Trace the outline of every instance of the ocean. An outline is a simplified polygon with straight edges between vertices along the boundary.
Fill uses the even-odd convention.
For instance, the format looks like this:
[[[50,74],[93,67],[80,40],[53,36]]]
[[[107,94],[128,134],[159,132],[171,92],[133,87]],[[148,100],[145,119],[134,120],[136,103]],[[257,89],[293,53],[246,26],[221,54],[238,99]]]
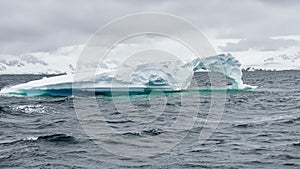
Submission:
[[[80,109],[90,113],[91,107],[100,109],[106,119],[105,123],[117,133],[105,133],[98,128],[98,132],[105,136],[110,141],[103,143],[111,149],[106,148],[87,132],[74,107],[74,97],[57,97],[45,96],[33,97],[6,95],[0,95],[0,168],[90,168],[110,169],[121,168],[139,168],[143,169],[152,168],[170,168],[174,169],[189,168],[220,168],[225,169],[242,168],[246,169],[261,168],[300,168],[300,71],[244,71],[243,76],[244,83],[258,87],[254,89],[220,91],[216,93],[208,90],[191,90],[187,92],[172,92],[166,93],[162,92],[138,95],[122,96],[114,96],[100,95],[96,96],[97,107],[86,102],[82,102]],[[179,117],[194,111],[196,112],[192,128],[186,131],[179,131],[172,136],[184,137],[175,146],[152,156],[126,156],[130,149],[122,155],[115,153],[120,144],[126,147],[134,146],[135,141],[141,138],[149,138],[158,137],[167,132],[166,126],[171,126]],[[209,138],[204,142],[199,143],[199,137],[209,113],[211,102],[211,97],[215,94],[226,95],[224,111],[217,127]],[[0,75],[0,88],[43,78],[43,75]],[[210,85],[206,72],[196,72],[192,81],[203,87]],[[85,124],[104,123],[97,121],[97,112],[91,112],[95,115],[85,120]],[[126,138],[126,142],[113,138],[117,135]],[[192,95],[199,95],[199,99],[194,100]],[[128,97],[132,105],[125,104]],[[122,107],[115,106],[118,102]],[[145,145],[148,139],[144,139]]]

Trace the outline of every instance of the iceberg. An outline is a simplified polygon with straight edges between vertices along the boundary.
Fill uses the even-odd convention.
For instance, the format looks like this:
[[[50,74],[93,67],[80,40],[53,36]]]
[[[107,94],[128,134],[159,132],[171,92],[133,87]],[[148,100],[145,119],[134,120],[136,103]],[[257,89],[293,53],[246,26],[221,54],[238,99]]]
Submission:
[[[142,93],[150,90],[157,89],[165,91],[178,91],[187,90],[192,80],[195,71],[204,70],[221,74],[232,81],[232,86],[225,86],[226,88],[239,89],[251,88],[251,86],[244,84],[242,80],[242,72],[240,68],[241,64],[230,54],[221,54],[219,55],[202,58],[198,57],[193,59],[181,60],[167,59],[158,61],[155,58],[155,61],[135,58],[119,66],[112,67],[108,65],[102,65],[101,64],[95,75],[87,72],[75,80],[76,74],[69,74],[46,78],[3,88],[0,93],[5,94],[12,94],[30,96],[46,95],[61,96],[65,96],[74,95],[74,91],[79,92],[93,92],[98,93],[113,92],[133,92]]]

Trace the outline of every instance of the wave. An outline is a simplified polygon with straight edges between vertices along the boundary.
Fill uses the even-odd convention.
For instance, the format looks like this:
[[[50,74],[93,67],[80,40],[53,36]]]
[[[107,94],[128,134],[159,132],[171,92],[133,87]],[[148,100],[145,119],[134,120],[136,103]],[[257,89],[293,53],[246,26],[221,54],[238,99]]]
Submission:
[[[10,145],[15,144],[21,142],[30,142],[43,141],[59,143],[72,143],[74,144],[78,142],[76,138],[75,137],[64,134],[51,134],[49,135],[35,136],[31,136],[26,138],[14,140],[11,140],[1,141],[0,144],[8,144]]]
[[[293,123],[294,123],[300,120],[300,116],[299,116],[295,114],[290,114],[286,115],[281,115],[269,116],[265,116],[253,119],[254,120],[246,121],[241,121],[233,122],[233,126],[239,128],[244,128],[261,126],[268,125],[281,125],[281,126],[285,124],[287,125]]]
[[[156,61],[137,59],[129,63],[116,67],[112,67],[109,65],[100,65],[99,70],[96,74],[85,76],[82,78],[74,80],[77,75],[70,74],[36,80],[13,86],[3,88],[0,93],[3,94],[9,94],[29,96],[64,96],[77,95],[89,93],[107,94],[112,92],[117,93],[131,93],[133,94],[148,93],[154,90],[158,90],[168,92],[184,91],[187,90],[191,82],[195,71],[204,70],[221,74],[233,83],[229,86],[225,86],[225,90],[228,89],[236,90],[249,88],[253,87],[243,83],[242,78],[242,72],[240,68],[241,64],[231,54],[223,55],[224,54],[203,58],[198,57],[193,59],[181,61],[182,60],[172,60]],[[224,86],[220,86],[220,88],[211,88],[211,90],[224,90]]]

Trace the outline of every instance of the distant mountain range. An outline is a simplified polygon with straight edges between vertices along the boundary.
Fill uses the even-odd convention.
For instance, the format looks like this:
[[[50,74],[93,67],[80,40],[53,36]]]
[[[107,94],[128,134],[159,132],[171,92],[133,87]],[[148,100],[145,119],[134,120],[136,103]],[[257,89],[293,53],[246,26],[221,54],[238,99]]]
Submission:
[[[300,70],[300,52],[295,52],[293,53],[285,54],[281,54],[269,57],[268,57],[262,61],[264,62],[255,65],[251,65],[243,66],[245,70],[256,70],[260,69],[265,70]]]
[[[0,74],[53,74],[70,73],[74,72],[74,70],[78,56],[80,55],[81,50],[83,46],[81,44],[76,46],[72,46],[60,48],[53,52],[41,52],[25,54],[17,56],[11,55],[0,55]],[[277,70],[296,69],[300,69],[300,52],[288,52],[285,54],[280,53],[269,56],[264,55],[260,56],[255,56],[255,62],[250,59],[252,64],[248,64],[247,60],[242,62],[242,68],[246,70],[256,70],[260,69],[265,70]]]
[[[74,67],[76,63],[76,60],[79,55],[81,50],[81,46],[72,46],[68,47],[61,48],[54,52],[43,52],[26,54],[17,56],[11,55],[0,55],[0,74],[53,74],[70,73],[74,71]]]

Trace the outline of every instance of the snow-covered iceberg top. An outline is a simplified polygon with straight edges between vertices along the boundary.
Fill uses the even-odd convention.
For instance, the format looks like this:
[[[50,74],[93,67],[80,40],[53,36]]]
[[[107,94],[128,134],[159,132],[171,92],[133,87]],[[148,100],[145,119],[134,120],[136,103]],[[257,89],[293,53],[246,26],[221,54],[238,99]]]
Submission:
[[[195,71],[202,70],[206,70],[222,74],[233,82],[230,88],[243,89],[251,86],[249,86],[244,84],[242,80],[242,72],[240,68],[240,63],[230,54],[222,54],[204,58],[196,58],[188,60],[173,60],[153,61],[141,59],[142,60],[136,59],[117,67],[109,68],[104,69],[103,66],[94,74],[90,75],[88,72],[86,76],[82,76],[79,80],[78,77],[74,82],[74,74],[69,74],[36,80],[14,86],[3,88],[0,93],[9,93],[25,95],[34,95],[51,94],[52,91],[64,91],[68,90],[97,91],[105,91],[113,89],[123,90],[127,90],[130,88],[138,90],[151,89],[159,89],[177,91],[188,89]],[[56,92],[57,96],[60,92]]]

